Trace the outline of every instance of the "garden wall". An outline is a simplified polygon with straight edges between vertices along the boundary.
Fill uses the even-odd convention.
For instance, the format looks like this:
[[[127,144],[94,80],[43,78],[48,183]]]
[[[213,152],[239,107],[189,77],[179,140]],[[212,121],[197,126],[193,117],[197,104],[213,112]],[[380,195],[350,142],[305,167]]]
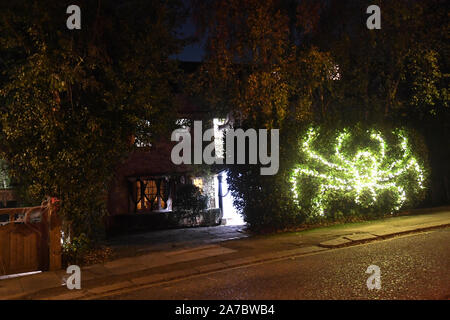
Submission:
[[[106,226],[108,235],[112,235],[165,229],[177,228],[194,227],[215,226],[220,225],[223,215],[222,211],[218,208],[202,210],[197,214],[182,212],[171,211],[133,214],[116,215],[107,217]]]

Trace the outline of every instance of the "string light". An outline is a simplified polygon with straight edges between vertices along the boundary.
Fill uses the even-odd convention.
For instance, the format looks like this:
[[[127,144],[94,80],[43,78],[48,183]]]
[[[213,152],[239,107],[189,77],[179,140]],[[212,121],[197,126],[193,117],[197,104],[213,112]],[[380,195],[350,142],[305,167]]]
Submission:
[[[420,189],[424,189],[424,171],[412,153],[406,136],[403,131],[393,132],[400,141],[401,158],[391,162],[386,154],[388,150],[386,142],[378,131],[373,130],[369,132],[371,140],[378,142],[378,148],[365,148],[356,152],[353,157],[347,155],[342,152],[343,145],[350,140],[351,134],[345,129],[337,135],[332,161],[327,159],[313,150],[312,143],[317,138],[317,131],[310,127],[301,146],[308,161],[307,164],[298,165],[293,170],[291,178],[292,190],[295,202],[301,207],[299,192],[302,188],[297,184],[300,176],[313,178],[318,185],[315,195],[311,200],[312,212],[321,216],[325,215],[325,210],[330,196],[338,193],[340,197],[350,199],[361,208],[368,208],[376,205],[377,200],[382,192],[390,190],[395,198],[391,208],[391,212],[398,211],[407,200],[407,196],[404,184],[404,178],[412,173],[415,178],[414,184]],[[370,195],[362,199],[363,194]]]

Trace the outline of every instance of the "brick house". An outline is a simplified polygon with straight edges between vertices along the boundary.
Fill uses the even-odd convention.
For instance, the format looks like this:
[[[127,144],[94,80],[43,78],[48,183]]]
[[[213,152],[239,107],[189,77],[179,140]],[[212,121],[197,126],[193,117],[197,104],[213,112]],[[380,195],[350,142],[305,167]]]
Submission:
[[[222,168],[215,166],[210,166],[208,172],[199,170],[193,166],[184,164],[176,165],[171,161],[171,151],[176,142],[171,141],[169,134],[167,138],[161,139],[148,146],[133,151],[129,156],[118,168],[115,174],[115,180],[110,188],[107,205],[109,216],[107,220],[108,229],[120,229],[125,225],[129,230],[139,226],[145,229],[172,227],[174,221],[178,226],[215,225],[222,223],[223,208],[222,203]],[[197,219],[191,220],[179,216],[173,205],[176,189],[183,184],[194,184],[208,197],[207,208]],[[192,124],[194,120],[202,120],[204,126],[213,126],[217,130],[223,119],[210,119],[206,110],[202,110],[190,103],[186,97],[179,95],[176,102],[181,104],[177,118],[184,123]],[[194,134],[189,125],[182,127],[191,133],[192,141],[194,141]],[[218,135],[222,134],[220,130],[216,131]]]

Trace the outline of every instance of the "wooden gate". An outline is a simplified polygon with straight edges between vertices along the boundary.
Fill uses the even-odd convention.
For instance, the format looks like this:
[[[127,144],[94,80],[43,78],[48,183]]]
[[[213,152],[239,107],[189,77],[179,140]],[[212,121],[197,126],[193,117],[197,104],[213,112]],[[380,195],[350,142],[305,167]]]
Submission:
[[[55,206],[48,203],[42,206],[36,207],[20,208],[0,209],[0,218],[3,217],[0,221],[0,275],[5,275],[26,272],[41,270],[56,270],[61,268],[61,245],[60,222],[56,213]]]

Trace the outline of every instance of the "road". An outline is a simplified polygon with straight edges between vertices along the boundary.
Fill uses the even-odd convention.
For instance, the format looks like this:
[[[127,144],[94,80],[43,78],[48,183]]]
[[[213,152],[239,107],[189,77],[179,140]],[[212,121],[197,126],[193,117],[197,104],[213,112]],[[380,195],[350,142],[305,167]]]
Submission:
[[[268,299],[450,299],[450,228],[415,234],[361,245],[331,250],[311,255],[231,269],[132,291],[119,293],[105,299]],[[369,265],[376,265],[380,267],[381,275],[381,290],[368,290],[366,282],[370,274],[365,273]]]

